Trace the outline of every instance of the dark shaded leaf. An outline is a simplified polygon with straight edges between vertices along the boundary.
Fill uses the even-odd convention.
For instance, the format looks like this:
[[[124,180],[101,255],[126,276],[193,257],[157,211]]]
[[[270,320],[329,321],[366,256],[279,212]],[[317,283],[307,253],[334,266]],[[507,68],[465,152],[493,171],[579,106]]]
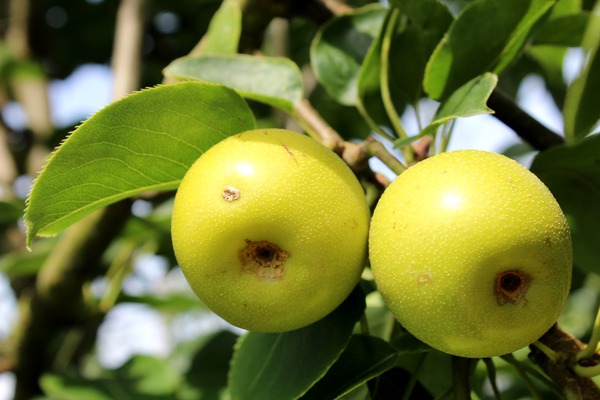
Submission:
[[[538,154],[534,160],[531,169],[550,189],[559,203],[568,220],[572,234],[575,265],[600,275],[600,249],[598,245],[600,238],[600,206],[600,142],[600,135],[596,134],[584,139],[580,142],[573,146],[564,145],[555,147]]]
[[[583,42],[583,46],[588,54],[588,59],[581,74],[568,89],[563,110],[565,131],[565,137],[567,141],[572,143],[584,137],[590,133],[600,120],[600,89],[600,3],[597,2],[594,10],[591,14]]]
[[[335,100],[345,105],[355,105],[358,97],[357,88],[357,82],[361,65],[373,40],[379,32],[387,9],[379,5],[370,5],[332,19],[322,27],[315,37],[311,47],[311,64],[318,80]]]
[[[222,398],[222,393],[226,390],[229,365],[238,336],[228,331],[221,331],[208,338],[194,355],[189,368],[184,377],[184,382],[178,393],[178,397],[182,400],[194,400],[198,399],[209,400],[218,400]]]
[[[396,351],[385,341],[374,337],[359,335],[353,335],[348,344],[338,359],[328,371],[326,375],[313,386],[302,398],[319,400],[334,399],[351,391],[372,378],[377,376],[394,367],[397,357]]]
[[[351,337],[354,326],[362,315],[365,305],[363,291],[357,288],[343,304],[325,318],[307,327],[286,333],[270,334],[250,332],[242,337],[238,344],[232,362],[228,383],[232,400],[243,399],[275,399],[282,400],[298,398],[323,376],[343,351]]]

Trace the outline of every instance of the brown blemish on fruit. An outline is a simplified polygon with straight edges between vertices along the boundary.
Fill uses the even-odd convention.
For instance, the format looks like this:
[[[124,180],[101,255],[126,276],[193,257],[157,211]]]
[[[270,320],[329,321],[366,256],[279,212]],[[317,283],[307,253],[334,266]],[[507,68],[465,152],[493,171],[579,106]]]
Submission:
[[[432,279],[430,275],[426,273],[422,274],[419,274],[417,277],[417,285],[419,286],[428,285],[432,284]]]
[[[496,277],[494,287],[494,293],[499,305],[503,305],[507,303],[517,304],[523,299],[531,284],[531,276],[522,271],[518,270],[509,270],[499,273]]]
[[[284,144],[282,144],[282,146],[292,158],[297,165],[298,163],[298,162],[295,156],[289,148]]]
[[[225,187],[222,193],[222,197],[227,201],[231,202],[239,199],[240,197],[240,191],[232,187],[228,186],[226,187]]]
[[[239,253],[239,257],[241,264],[242,271],[255,274],[258,278],[265,279],[270,279],[274,280],[283,278],[285,271],[285,260],[291,256],[291,254],[271,242],[265,241],[254,241],[246,240],[246,246],[241,249]]]

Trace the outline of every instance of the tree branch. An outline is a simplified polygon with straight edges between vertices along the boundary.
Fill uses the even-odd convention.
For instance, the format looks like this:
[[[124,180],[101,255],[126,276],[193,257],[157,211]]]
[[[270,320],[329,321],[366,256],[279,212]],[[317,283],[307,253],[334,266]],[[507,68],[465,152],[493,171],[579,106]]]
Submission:
[[[534,148],[541,151],[553,146],[564,143],[564,139],[560,136],[542,124],[523,110],[507,95],[499,89],[495,89],[489,99],[487,105],[495,111],[494,116],[514,131],[520,137],[528,143]]]
[[[31,399],[40,393],[39,381],[40,375],[49,370],[53,361],[56,337],[69,327],[86,325],[92,321],[97,325],[101,320],[101,315],[86,307],[82,294],[82,286],[89,279],[98,273],[101,256],[126,222],[130,209],[130,201],[122,201],[99,211],[73,225],[65,234],[44,264],[38,276],[36,290],[27,290],[22,295],[20,301],[25,303],[27,312],[22,315],[19,327],[16,332],[16,382],[15,400]]]
[[[546,355],[543,351],[534,346],[530,346],[531,350],[530,358],[543,369],[550,378],[563,392],[566,398],[571,399],[600,399],[600,390],[593,380],[589,378],[578,376],[574,371],[578,352],[586,346],[571,335],[554,325],[539,341],[554,351],[557,355],[557,359],[553,360]],[[596,364],[600,363],[600,356],[596,355],[587,361]]]
[[[16,379],[15,400],[30,399],[41,393],[39,382],[40,376],[51,368],[59,337],[66,329],[79,326],[95,333],[103,318],[103,314],[86,306],[82,292],[83,285],[92,277],[98,274],[101,256],[121,230],[130,215],[131,201],[126,200],[111,205],[85,218],[68,229],[57,246],[45,262],[37,277],[36,287],[22,292],[20,302],[25,305],[19,325],[14,334],[15,346]],[[115,100],[138,88],[143,26],[143,10],[147,0],[122,0],[118,11],[115,44],[113,57],[114,79],[113,96]]]

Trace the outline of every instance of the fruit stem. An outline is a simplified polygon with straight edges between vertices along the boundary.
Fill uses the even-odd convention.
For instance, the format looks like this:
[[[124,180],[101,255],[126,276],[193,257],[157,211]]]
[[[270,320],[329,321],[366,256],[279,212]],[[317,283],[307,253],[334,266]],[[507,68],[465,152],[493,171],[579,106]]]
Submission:
[[[552,349],[550,347],[539,341],[537,341],[532,344],[534,346],[543,353],[554,363],[560,362],[559,361],[559,357],[557,353]]]
[[[581,377],[588,378],[592,378],[598,376],[600,376],[600,364],[592,366],[584,366],[577,364],[576,364],[573,369],[576,374]]]
[[[381,195],[381,191],[379,186],[374,182],[368,179],[362,178],[360,181],[362,187],[363,187],[367,201],[368,206],[372,209],[378,200]]]
[[[327,147],[333,150],[336,150],[344,140],[322,117],[318,112],[311,104],[308,99],[303,99],[294,103],[292,115],[307,133],[310,136],[318,140]]]
[[[490,358],[482,358],[483,362],[485,363],[489,381],[493,391],[495,399],[500,400],[501,396],[499,390],[497,386],[496,377],[496,369],[492,359]]]
[[[362,334],[366,336],[370,336],[368,323],[366,315],[364,312],[360,320],[360,329]]]
[[[424,352],[419,358],[415,367],[410,376],[409,382],[407,384],[406,389],[405,389],[401,400],[408,400],[412,398],[412,394],[415,386],[417,382],[421,371],[424,364],[425,359],[428,353]]]
[[[400,138],[407,138],[408,135],[403,126],[400,117],[397,112],[393,103],[390,90],[389,73],[389,56],[391,45],[391,39],[396,28],[400,13],[399,9],[393,7],[383,38],[381,52],[381,73],[380,78],[381,94],[384,107],[388,115],[390,121],[394,129]],[[402,151],[406,162],[409,164],[414,161],[414,157],[411,146],[404,146]]]
[[[523,364],[515,358],[513,354],[508,354],[501,357],[504,358],[503,359],[513,365],[525,383],[533,398],[537,400],[542,400],[541,396],[534,385],[531,381],[525,368]]]
[[[556,393],[556,394],[561,395],[560,391],[557,388],[553,381],[541,373],[530,365],[522,362],[513,357],[511,358],[507,356],[500,357],[507,362],[515,366],[515,368],[520,368],[526,373],[534,377]]]
[[[452,356],[452,366],[455,398],[458,400],[470,400],[471,398],[470,376],[474,368],[477,363],[478,359],[466,358],[456,356]]]
[[[593,327],[592,334],[590,338],[589,342],[585,348],[577,353],[576,357],[576,361],[579,361],[583,359],[588,358],[595,354],[597,352],[598,344],[600,340],[600,306],[598,309]]]
[[[364,141],[362,145],[368,155],[375,157],[385,164],[389,168],[396,174],[399,175],[405,171],[409,168],[400,161],[400,160],[390,153],[384,145],[373,137],[369,137],[368,139]]]

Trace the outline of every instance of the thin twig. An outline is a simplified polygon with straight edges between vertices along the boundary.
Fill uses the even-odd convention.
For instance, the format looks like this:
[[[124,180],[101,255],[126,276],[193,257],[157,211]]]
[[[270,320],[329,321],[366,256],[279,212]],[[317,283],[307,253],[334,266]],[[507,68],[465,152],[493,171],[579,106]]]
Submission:
[[[502,91],[496,88],[492,93],[487,103],[489,107],[495,111],[494,116],[514,131],[519,136],[537,150],[544,150],[556,145],[564,143],[564,139],[560,136],[542,124],[518,106],[515,101]]]
[[[334,150],[339,149],[344,140],[320,115],[316,109],[315,110],[307,99],[304,99],[294,104],[293,114],[307,132],[310,135],[314,137],[327,147]]]
[[[600,340],[600,307],[597,312],[593,328],[591,337],[587,345],[584,349],[577,353],[576,361],[579,361],[583,359],[588,358],[595,354],[597,351],[598,344]]]
[[[390,153],[384,145],[373,137],[369,137],[363,144],[366,153],[370,156],[375,157],[381,161],[397,175],[399,175],[404,172],[408,168],[400,160]]]

